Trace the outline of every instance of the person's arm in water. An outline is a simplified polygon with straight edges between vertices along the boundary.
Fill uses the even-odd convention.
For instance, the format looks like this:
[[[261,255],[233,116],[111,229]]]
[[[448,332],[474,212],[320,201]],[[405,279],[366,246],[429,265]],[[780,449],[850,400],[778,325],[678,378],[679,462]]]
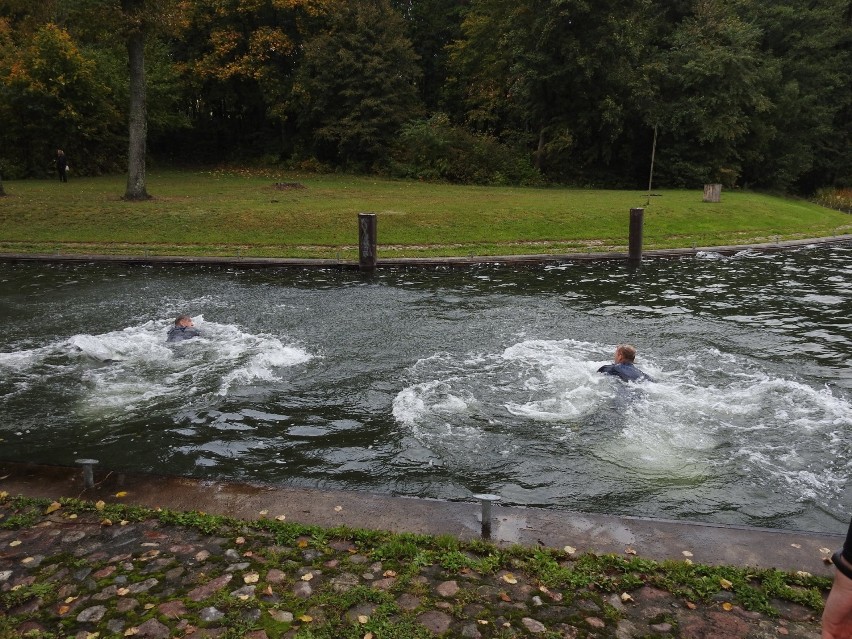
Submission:
[[[851,521],[843,549],[833,556],[832,560],[837,568],[832,587],[825,605],[822,621],[822,639],[852,639],[852,521]]]

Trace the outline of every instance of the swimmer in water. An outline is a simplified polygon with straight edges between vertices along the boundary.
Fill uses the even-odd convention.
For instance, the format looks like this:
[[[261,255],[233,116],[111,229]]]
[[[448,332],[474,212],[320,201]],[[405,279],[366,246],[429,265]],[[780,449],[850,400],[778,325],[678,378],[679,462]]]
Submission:
[[[187,340],[201,335],[200,330],[195,327],[192,319],[187,315],[179,315],[174,322],[174,326],[169,329],[167,336],[167,342],[177,342]]]
[[[634,365],[636,353],[636,348],[628,344],[622,344],[616,348],[614,360],[614,364],[606,365],[599,368],[597,372],[619,377],[622,381],[654,381],[653,379]]]

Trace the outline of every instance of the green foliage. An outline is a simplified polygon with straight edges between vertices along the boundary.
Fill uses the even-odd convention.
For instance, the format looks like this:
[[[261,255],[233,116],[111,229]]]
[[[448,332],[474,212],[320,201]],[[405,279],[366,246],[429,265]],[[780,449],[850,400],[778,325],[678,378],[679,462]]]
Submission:
[[[490,184],[499,185],[516,184],[531,185],[542,182],[538,172],[530,163],[527,152],[523,149],[512,148],[487,135],[476,135],[459,126],[453,126],[446,115],[438,113],[425,120],[414,121],[404,125],[392,151],[394,160],[390,170],[392,174],[401,177],[433,181],[445,181],[464,184]]]
[[[121,156],[118,133],[123,127],[120,111],[116,108],[110,88],[102,80],[95,60],[85,54],[66,30],[52,23],[40,26],[33,34],[18,33],[20,40],[2,36],[0,63],[0,119],[5,123],[0,132],[0,148],[4,148],[5,170],[9,177],[34,176],[43,177],[54,171],[53,162],[57,148],[64,148],[75,173],[99,173],[117,168],[116,159]]]
[[[403,123],[416,116],[420,108],[416,87],[420,75],[412,45],[404,34],[404,24],[387,0],[358,0],[336,6],[326,17],[328,23],[306,44],[304,57],[297,72],[294,92],[299,127],[311,133],[300,138],[306,154],[339,165],[363,169],[384,165],[389,147]]]

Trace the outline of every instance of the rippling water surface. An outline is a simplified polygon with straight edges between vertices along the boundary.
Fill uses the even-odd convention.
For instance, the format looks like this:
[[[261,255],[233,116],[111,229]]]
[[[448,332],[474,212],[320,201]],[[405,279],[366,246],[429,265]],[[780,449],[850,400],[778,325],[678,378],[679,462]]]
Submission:
[[[395,270],[369,275],[331,270],[249,270],[191,267],[126,267],[110,265],[0,265],[0,459],[71,465],[78,456],[98,458],[108,468],[466,500],[474,492],[500,493],[506,503],[618,514],[836,532],[847,522],[852,503],[847,481],[852,465],[849,441],[852,423],[852,245],[769,254],[703,255],[681,260],[648,260],[637,270],[620,263],[581,263],[526,269],[484,266],[465,270]],[[628,385],[596,373],[621,341],[639,347],[637,363],[657,381]],[[192,314],[204,337],[172,346],[164,341],[175,314]]]

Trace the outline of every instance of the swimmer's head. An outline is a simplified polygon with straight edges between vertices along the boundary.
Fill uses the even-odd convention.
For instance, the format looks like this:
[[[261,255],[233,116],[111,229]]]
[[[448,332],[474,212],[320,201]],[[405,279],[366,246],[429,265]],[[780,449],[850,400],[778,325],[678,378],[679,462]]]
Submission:
[[[615,353],[615,359],[616,363],[633,363],[637,352],[635,347],[629,344],[622,344],[617,347]]]
[[[180,315],[175,319],[174,323],[176,327],[190,327],[194,325],[193,321],[191,317],[187,315]]]

